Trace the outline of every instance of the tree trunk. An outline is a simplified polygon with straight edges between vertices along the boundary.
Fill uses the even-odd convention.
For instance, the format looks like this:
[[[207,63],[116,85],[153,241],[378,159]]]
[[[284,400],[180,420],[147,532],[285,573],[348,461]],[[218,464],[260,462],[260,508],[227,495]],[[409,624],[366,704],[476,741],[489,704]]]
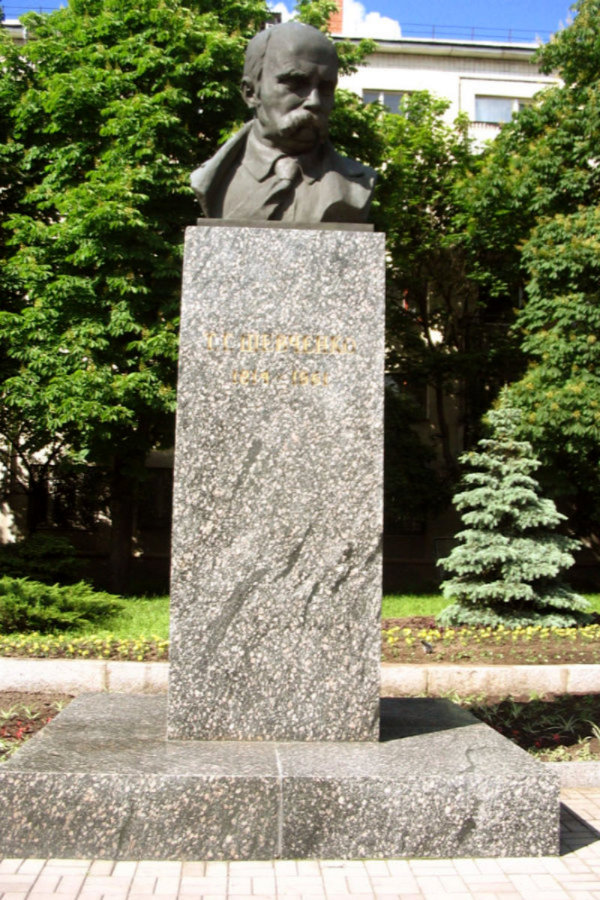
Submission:
[[[450,430],[447,422],[445,405],[449,399],[449,395],[445,393],[443,385],[439,383],[434,383],[434,391],[436,407],[436,424],[441,443],[442,453],[445,469],[445,473],[446,477],[455,477],[457,468],[457,462],[452,453],[450,445]]]
[[[111,514],[111,529],[109,559],[109,587],[115,593],[122,593],[128,590],[131,565],[135,512],[135,503],[137,492],[137,485],[132,476],[124,473],[122,460],[117,458],[114,462],[111,484],[110,510]]]
[[[45,525],[47,521],[48,511],[48,475],[46,469],[41,468],[38,472],[31,470],[29,472],[29,478],[27,504],[27,517],[26,519],[28,535],[34,534],[40,525]]]

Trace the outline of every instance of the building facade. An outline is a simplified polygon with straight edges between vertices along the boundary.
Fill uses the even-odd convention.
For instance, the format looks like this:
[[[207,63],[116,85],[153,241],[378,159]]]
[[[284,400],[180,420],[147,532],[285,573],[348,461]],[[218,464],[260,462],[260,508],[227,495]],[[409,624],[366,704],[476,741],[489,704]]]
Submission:
[[[467,115],[471,123],[471,136],[480,145],[496,136],[502,123],[510,121],[512,114],[531,101],[535,94],[547,86],[557,83],[556,76],[541,74],[534,60],[536,45],[450,40],[428,40],[417,38],[404,38],[400,40],[377,42],[377,49],[357,71],[340,79],[340,86],[356,93],[366,102],[378,100],[396,113],[403,94],[423,90],[449,101],[446,120],[450,125],[461,112]]]

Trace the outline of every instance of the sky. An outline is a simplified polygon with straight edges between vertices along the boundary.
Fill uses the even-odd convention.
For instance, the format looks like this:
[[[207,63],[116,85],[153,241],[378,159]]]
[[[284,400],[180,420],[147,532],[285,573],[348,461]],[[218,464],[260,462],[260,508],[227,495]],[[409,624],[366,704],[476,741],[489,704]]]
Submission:
[[[568,23],[571,0],[460,0],[365,0],[364,4],[357,0],[344,0],[344,31],[347,36],[363,36],[394,39],[402,36],[462,38],[535,41],[537,37],[546,41],[549,35]],[[15,0],[2,0],[6,18],[14,18],[28,9],[50,10],[64,4],[64,0]],[[271,0],[271,5],[287,18],[293,8],[294,0]]]
[[[535,41],[537,37],[547,41],[549,35],[568,23],[572,0],[494,0],[433,0],[344,0],[344,33],[351,38],[361,36],[394,39],[403,36],[476,38],[477,39],[507,39],[510,33],[511,40]],[[285,14],[294,7],[292,2],[277,2],[273,1],[273,7]]]

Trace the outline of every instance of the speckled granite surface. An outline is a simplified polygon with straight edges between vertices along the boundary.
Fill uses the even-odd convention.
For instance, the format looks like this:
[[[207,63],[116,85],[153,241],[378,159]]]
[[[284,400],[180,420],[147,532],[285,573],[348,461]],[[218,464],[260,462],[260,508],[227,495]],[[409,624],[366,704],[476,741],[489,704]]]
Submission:
[[[383,363],[384,343],[384,235],[364,232],[204,226],[187,229],[185,253],[178,398],[172,557],[169,735],[174,738],[254,740],[374,740],[378,729],[379,621],[381,583]]]
[[[101,694],[81,696],[0,768],[0,794],[4,800],[0,824],[0,845],[5,856],[183,859],[356,858],[387,857],[534,856],[558,853],[558,779],[516,746],[447,701],[431,699],[383,700],[381,742],[302,742],[292,743],[166,741],[166,698],[155,696]]]

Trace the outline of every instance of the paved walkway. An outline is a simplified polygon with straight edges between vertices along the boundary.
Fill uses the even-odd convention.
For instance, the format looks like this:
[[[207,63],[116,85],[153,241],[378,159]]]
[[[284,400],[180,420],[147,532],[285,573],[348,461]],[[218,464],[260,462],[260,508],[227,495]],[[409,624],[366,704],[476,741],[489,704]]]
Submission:
[[[131,900],[189,898],[227,898],[243,900],[263,898],[324,898],[328,900],[373,897],[383,899],[439,898],[488,900],[518,898],[526,900],[600,900],[600,790],[587,788],[563,790],[561,857],[555,858],[518,858],[500,859],[338,861],[186,862],[75,860],[3,859],[0,863],[0,899],[5,900],[103,900]]]

